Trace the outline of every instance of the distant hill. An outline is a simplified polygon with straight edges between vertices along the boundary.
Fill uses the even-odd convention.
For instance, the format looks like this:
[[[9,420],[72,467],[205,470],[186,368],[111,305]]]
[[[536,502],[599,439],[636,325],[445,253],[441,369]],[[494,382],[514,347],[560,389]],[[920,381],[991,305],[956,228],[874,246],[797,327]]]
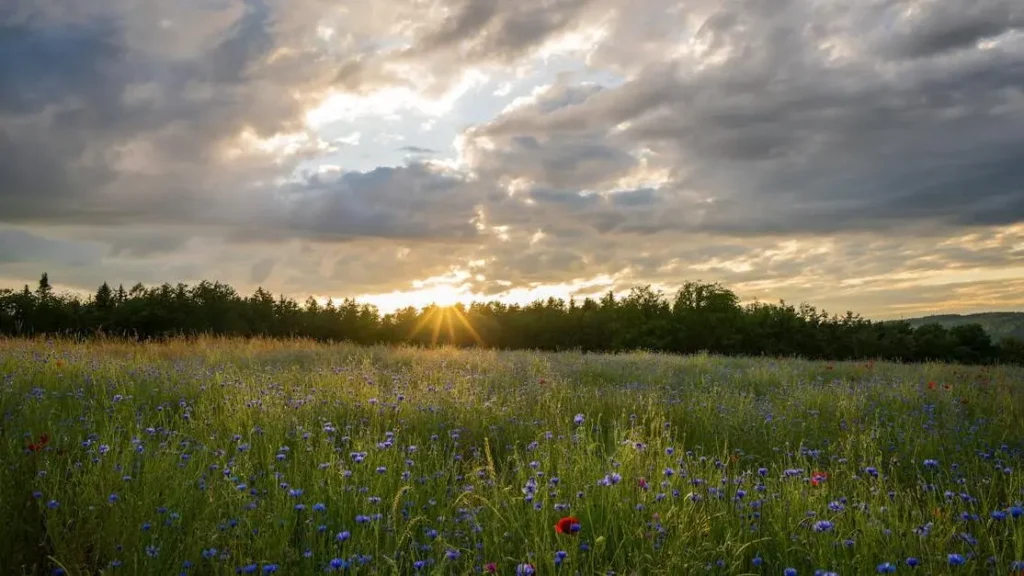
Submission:
[[[1014,336],[1024,341],[1024,312],[993,312],[962,315],[956,314],[936,315],[907,319],[911,326],[915,328],[925,324],[936,323],[948,328],[964,324],[978,323],[989,333],[993,340],[997,342],[1004,336]]]

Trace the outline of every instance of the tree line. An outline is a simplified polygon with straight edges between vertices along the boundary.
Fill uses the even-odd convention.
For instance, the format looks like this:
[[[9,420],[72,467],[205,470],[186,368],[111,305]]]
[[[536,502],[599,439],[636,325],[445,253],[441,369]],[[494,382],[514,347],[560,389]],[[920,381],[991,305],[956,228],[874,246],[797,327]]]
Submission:
[[[52,335],[82,337],[101,335],[147,339],[204,334],[241,337],[308,338],[369,344],[392,344],[477,346],[500,349],[576,350],[610,352],[641,349],[678,353],[707,352],[730,355],[796,356],[829,360],[880,359],[903,361],[946,361],[972,364],[1003,363],[1024,364],[1024,342],[1011,336],[995,343],[979,323],[948,328],[934,322],[914,328],[906,321],[873,322],[855,314],[831,315],[810,305],[755,303],[742,305],[735,293],[717,283],[686,282],[671,296],[647,286],[636,287],[620,298],[610,292],[600,298],[539,300],[523,306],[492,301],[447,307],[405,308],[383,315],[373,306],[349,299],[323,304],[310,296],[304,303],[260,289],[246,297],[224,283],[204,281],[193,285],[180,284],[149,287],[138,284],[127,290],[104,284],[89,298],[56,293],[45,273],[35,289],[0,289],[0,334],[12,336]]]

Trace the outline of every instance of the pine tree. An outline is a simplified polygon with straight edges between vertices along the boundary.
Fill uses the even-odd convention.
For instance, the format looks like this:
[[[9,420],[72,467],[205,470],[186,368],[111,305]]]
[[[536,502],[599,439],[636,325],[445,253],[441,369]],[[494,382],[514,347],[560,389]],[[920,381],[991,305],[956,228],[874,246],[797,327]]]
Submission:
[[[40,278],[36,293],[40,300],[47,300],[52,294],[52,290],[53,290],[48,278],[48,275],[45,271]]]

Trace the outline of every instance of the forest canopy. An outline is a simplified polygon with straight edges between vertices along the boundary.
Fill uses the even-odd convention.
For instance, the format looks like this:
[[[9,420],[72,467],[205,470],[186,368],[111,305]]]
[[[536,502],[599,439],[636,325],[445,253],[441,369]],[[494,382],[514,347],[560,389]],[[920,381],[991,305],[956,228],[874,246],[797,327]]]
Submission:
[[[831,315],[808,304],[741,303],[736,294],[718,283],[688,282],[669,295],[646,286],[635,287],[619,298],[610,292],[599,298],[539,300],[522,306],[492,301],[446,307],[406,308],[382,315],[375,307],[349,299],[323,304],[310,296],[303,303],[259,288],[248,297],[220,282],[113,288],[105,283],[89,298],[55,292],[45,272],[35,289],[0,289],[0,335],[17,336],[127,337],[145,340],[176,336],[203,335],[286,338],[299,337],[366,344],[443,345],[505,349],[572,350],[611,352],[641,349],[675,353],[707,352],[728,355],[794,356],[831,360],[880,359],[902,361],[945,361],[971,364],[1024,363],[1024,342],[1012,335],[995,342],[981,324],[969,323],[946,327],[936,321],[913,326],[910,321],[873,322],[856,314]]]

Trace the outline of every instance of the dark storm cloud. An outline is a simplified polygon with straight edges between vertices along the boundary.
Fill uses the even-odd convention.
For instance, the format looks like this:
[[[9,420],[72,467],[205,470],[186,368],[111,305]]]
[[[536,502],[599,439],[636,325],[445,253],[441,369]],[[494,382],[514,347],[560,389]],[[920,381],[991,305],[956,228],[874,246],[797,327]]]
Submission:
[[[281,189],[280,199],[260,207],[264,210],[253,216],[257,222],[263,217],[271,234],[279,234],[285,237],[305,237],[320,240],[350,240],[358,238],[379,238],[463,241],[477,237],[477,230],[471,221],[475,215],[472,192],[461,178],[441,174],[420,163],[398,168],[382,167],[366,173],[347,173],[335,182],[307,181]],[[273,226],[279,223],[283,228],[273,231]],[[253,233],[259,235],[258,227]]]
[[[949,2],[932,0],[914,8],[907,2],[896,3],[888,13],[895,23],[889,30],[893,33],[881,43],[892,56],[903,58],[922,58],[945,54],[959,50],[974,48],[978,43],[1024,27],[1024,4],[1013,0],[983,0],[975,2]]]
[[[8,113],[20,114],[33,113],[70,96],[83,99],[97,107],[110,99],[119,97],[116,83],[110,83],[107,78],[98,77],[97,72],[115,66],[124,53],[111,38],[113,31],[110,26],[68,26],[57,29],[37,29],[29,25],[21,24],[0,27],[0,99],[0,109]]]
[[[914,22],[887,23],[884,16],[823,11],[795,1],[773,4],[751,1],[726,3],[708,13],[695,33],[716,63],[699,68],[683,59],[671,68],[652,67],[624,85],[555,107],[537,105],[518,108],[471,133],[500,143],[477,151],[478,165],[500,177],[525,173],[542,182],[559,171],[525,170],[530,164],[574,166],[586,159],[596,141],[610,156],[644,147],[655,152],[655,163],[673,173],[672,181],[647,193],[647,202],[614,218],[603,203],[596,211],[576,215],[599,231],[703,231],[750,235],[891,229],[916,223],[953,226],[1005,225],[1024,220],[1024,36],[1008,36],[988,47],[960,42],[955,56],[892,62],[876,57],[872,46],[856,43],[855,31],[874,39],[888,28],[905,38],[936,38],[956,20],[938,3],[918,3],[918,10],[944,12],[916,16]],[[1020,9],[1016,3],[990,3],[968,13],[964,20],[1002,22],[1002,32],[1013,26]],[[587,188],[616,170],[595,177],[565,171],[558,181],[559,189]],[[831,41],[847,52],[835,58],[821,47]],[[551,147],[521,145],[525,142],[555,142]]]
[[[249,187],[249,180],[281,173],[280,166],[247,166],[236,173],[219,161],[219,149],[246,128],[266,136],[298,127],[303,105],[288,94],[290,89],[303,84],[287,76],[304,67],[296,64],[284,73],[267,64],[276,23],[267,4],[253,0],[239,7],[237,18],[220,28],[208,26],[202,19],[219,15],[220,7],[211,3],[209,14],[183,7],[175,16],[183,37],[208,50],[189,55],[164,54],[137,44],[148,30],[156,43],[162,37],[161,22],[125,7],[97,2],[97,13],[68,22],[41,9],[0,23],[0,179],[1,222],[53,222],[112,225],[143,222],[187,223],[206,213],[228,192]],[[306,80],[317,80],[319,69],[309,68]]]
[[[420,37],[413,48],[409,49],[407,55],[415,58],[446,52],[452,54],[461,52],[473,59],[488,60],[508,60],[536,47],[540,43],[574,23],[575,18],[591,3],[585,0],[462,0],[448,3],[448,9],[452,15],[439,26]]]

